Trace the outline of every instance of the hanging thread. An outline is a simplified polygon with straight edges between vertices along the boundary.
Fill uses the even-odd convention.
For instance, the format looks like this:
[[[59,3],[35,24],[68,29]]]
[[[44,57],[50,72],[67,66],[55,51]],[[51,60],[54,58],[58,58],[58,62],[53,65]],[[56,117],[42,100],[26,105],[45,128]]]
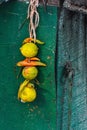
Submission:
[[[35,41],[36,39],[36,28],[38,27],[39,21],[39,14],[37,10],[37,8],[39,5],[39,0],[30,0],[29,7],[28,5],[28,10],[27,19],[31,20],[30,21],[29,26],[29,30],[30,38],[34,38]]]

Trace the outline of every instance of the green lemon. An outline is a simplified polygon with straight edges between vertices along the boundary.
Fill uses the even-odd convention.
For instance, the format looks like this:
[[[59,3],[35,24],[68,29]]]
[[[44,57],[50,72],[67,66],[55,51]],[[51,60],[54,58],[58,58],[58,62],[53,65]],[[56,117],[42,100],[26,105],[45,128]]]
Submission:
[[[30,42],[32,43],[27,43],[23,45],[22,46],[20,49],[21,52],[23,56],[31,58],[32,57],[36,56],[38,52],[38,48],[35,43],[34,43]]]
[[[36,91],[34,87],[34,84],[30,83],[28,85],[24,87],[20,94],[21,103],[22,102],[31,102],[35,100],[36,98]]]
[[[22,74],[25,79],[31,80],[36,78],[38,74],[38,69],[35,67],[24,67],[23,71],[22,69]]]

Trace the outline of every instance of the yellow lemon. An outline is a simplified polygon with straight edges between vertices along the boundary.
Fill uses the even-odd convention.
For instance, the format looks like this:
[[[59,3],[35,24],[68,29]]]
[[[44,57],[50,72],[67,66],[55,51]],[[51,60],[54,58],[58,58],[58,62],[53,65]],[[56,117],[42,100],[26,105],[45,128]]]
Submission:
[[[30,83],[28,83],[28,85],[24,87],[22,91],[20,93],[19,97],[21,100],[21,102],[31,102],[35,100],[36,98],[36,91],[34,87],[34,84]]]
[[[20,49],[21,52],[23,56],[31,58],[29,57],[33,57],[37,55],[38,51],[38,47],[35,45],[37,44],[35,44],[31,42],[32,43],[27,43],[23,45],[22,46]]]
[[[38,74],[38,69],[35,67],[24,67],[23,71],[22,69],[22,74],[25,79],[31,80],[36,78]]]

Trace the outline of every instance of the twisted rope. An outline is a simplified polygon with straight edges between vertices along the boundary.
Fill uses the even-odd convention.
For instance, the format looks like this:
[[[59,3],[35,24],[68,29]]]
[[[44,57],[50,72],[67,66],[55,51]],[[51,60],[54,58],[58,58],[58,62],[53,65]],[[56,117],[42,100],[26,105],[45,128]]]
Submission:
[[[37,8],[39,4],[39,0],[30,0],[29,7],[28,5],[28,10],[27,19],[31,20],[30,21],[29,26],[29,30],[30,38],[32,38],[36,39],[36,28],[38,27],[39,21],[39,14],[37,10]]]

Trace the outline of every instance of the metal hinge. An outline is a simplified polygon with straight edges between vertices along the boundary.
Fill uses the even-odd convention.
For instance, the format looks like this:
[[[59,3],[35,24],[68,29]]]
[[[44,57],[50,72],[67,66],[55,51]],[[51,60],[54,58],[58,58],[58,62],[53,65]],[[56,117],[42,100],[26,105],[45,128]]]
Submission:
[[[87,0],[65,0],[63,6],[68,9],[72,11],[77,11],[82,13],[87,14]]]

